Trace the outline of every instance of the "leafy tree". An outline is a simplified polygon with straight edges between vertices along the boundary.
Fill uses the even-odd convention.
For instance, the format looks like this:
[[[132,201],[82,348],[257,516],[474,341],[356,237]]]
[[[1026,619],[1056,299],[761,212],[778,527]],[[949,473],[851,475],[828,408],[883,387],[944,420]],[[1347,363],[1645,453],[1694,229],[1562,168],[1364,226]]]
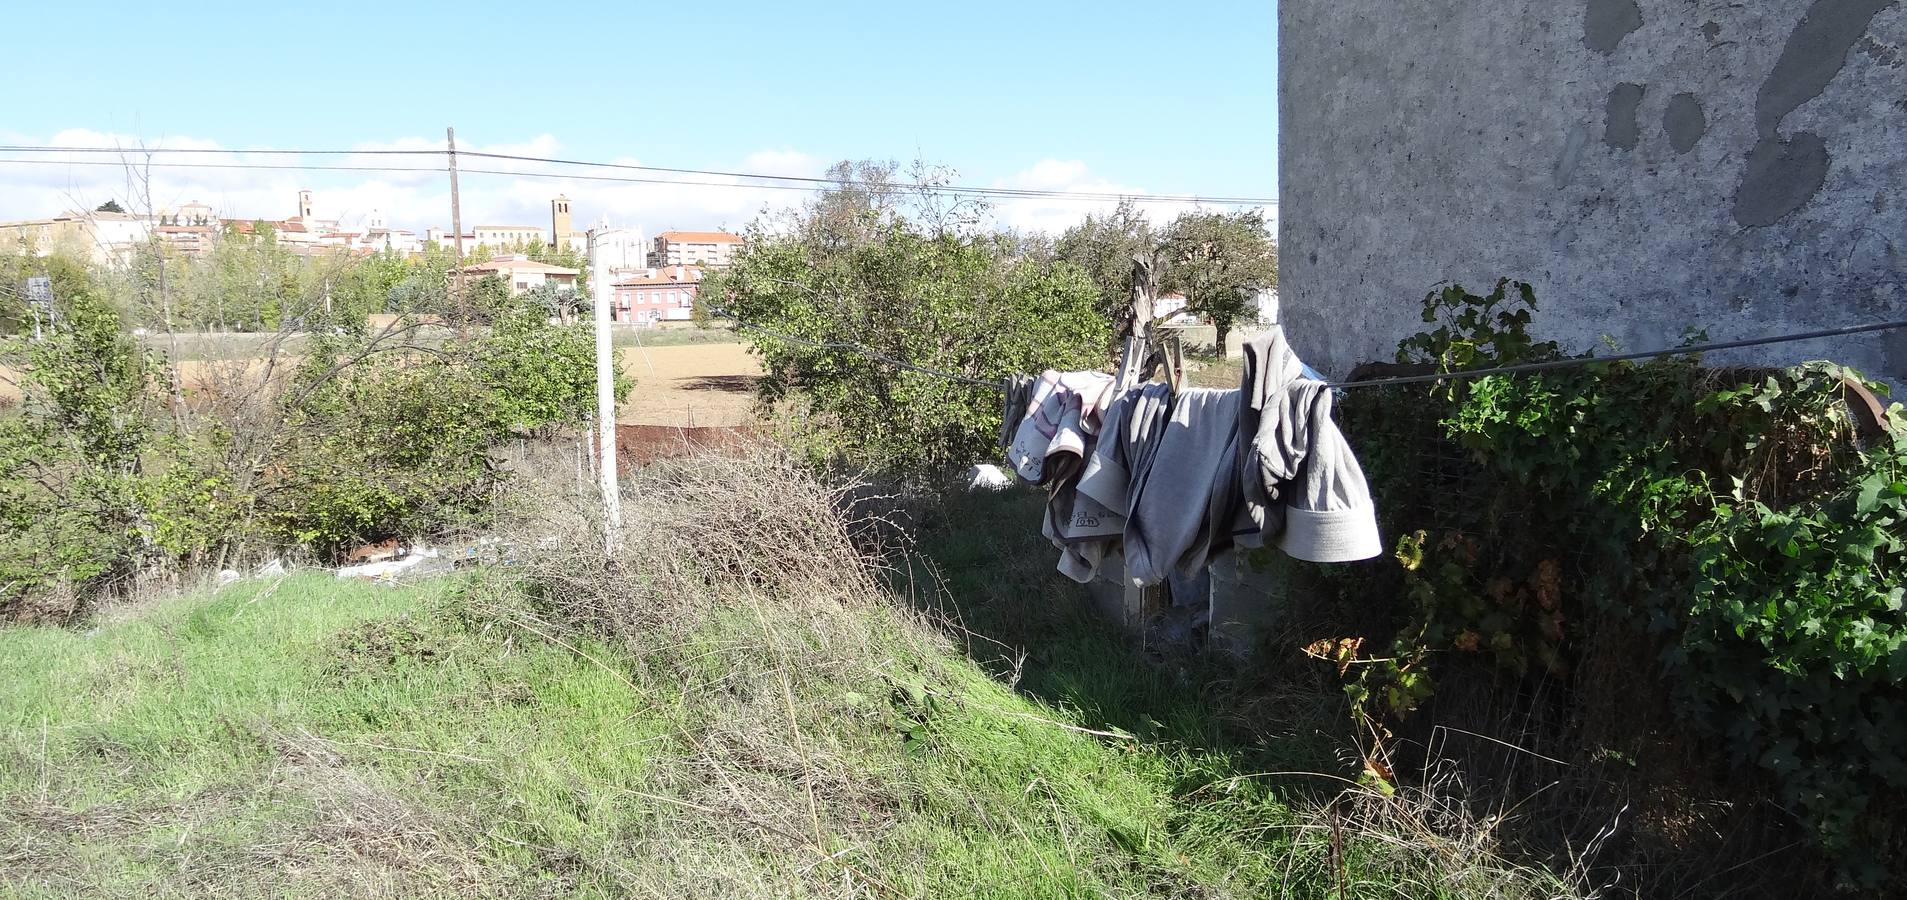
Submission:
[[[524,304],[564,324],[570,324],[584,318],[589,309],[589,297],[582,290],[552,281],[546,281],[523,293],[519,300]]]
[[[1129,315],[1134,257],[1152,258],[1159,251],[1159,240],[1146,216],[1129,200],[1121,202],[1112,212],[1104,215],[1088,215],[1084,221],[1063,233],[1054,247],[1057,257],[1079,266],[1092,279],[1099,292],[1099,308],[1110,321],[1120,321]]]
[[[1217,330],[1217,341],[1221,348],[1235,322],[1254,320],[1253,296],[1260,290],[1275,288],[1277,281],[1277,251],[1261,212],[1253,211],[1235,213],[1187,212],[1175,219],[1162,235],[1161,252],[1165,264],[1161,289],[1185,294],[1190,312],[1209,318]]]
[[[870,348],[880,357],[814,347],[757,334],[753,338],[767,370],[758,387],[765,402],[796,401],[810,413],[808,435],[819,450],[860,466],[926,473],[986,457],[999,425],[1000,398],[989,382],[1011,373],[1103,365],[1109,326],[1096,309],[1096,290],[1082,271],[1067,263],[1011,255],[1011,242],[991,234],[957,234],[958,222],[916,186],[895,188],[882,165],[835,168],[846,180],[788,219],[779,233],[757,222],[733,267],[710,274],[697,293],[703,315],[718,309],[784,334],[814,342],[847,341]],[[909,366],[930,368],[982,381],[971,385],[916,371]]]
[[[105,212],[122,214],[126,212],[117,201],[109,198],[107,201],[96,207],[95,212]]]
[[[148,518],[136,491],[144,455],[154,439],[150,363],[128,334],[118,313],[81,265],[58,256],[45,259],[43,272],[50,278],[59,325],[46,330],[43,339],[0,344],[0,359],[19,372],[24,401],[22,415],[0,419],[0,612],[28,595],[60,581],[83,589],[132,570],[144,548]]]

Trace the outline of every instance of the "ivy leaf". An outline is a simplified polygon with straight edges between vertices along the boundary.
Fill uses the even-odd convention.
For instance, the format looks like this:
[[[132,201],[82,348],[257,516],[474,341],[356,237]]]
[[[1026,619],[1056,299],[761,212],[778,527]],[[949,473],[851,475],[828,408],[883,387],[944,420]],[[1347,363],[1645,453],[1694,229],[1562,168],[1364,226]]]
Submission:
[[[1857,496],[1856,512],[1862,516],[1874,511],[1879,505],[1879,498],[1882,491],[1890,487],[1890,480],[1883,472],[1873,472],[1861,482]]]

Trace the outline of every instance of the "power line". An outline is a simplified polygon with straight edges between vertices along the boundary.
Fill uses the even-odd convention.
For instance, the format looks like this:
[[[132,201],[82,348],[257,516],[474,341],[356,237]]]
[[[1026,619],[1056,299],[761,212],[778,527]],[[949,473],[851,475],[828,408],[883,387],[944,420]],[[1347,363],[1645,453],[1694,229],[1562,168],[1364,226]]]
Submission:
[[[93,153],[115,153],[129,155],[162,154],[221,154],[244,155],[444,155],[449,151],[442,149],[363,149],[359,150],[325,149],[306,150],[296,149],[240,149],[141,147],[72,147],[25,145],[0,145],[0,152]]]
[[[1599,357],[1584,357],[1453,372],[1351,382],[1326,382],[1326,388],[1356,388],[1390,386],[1479,378],[1492,375],[1517,374],[1573,368],[1605,363],[1671,356],[1692,355],[1726,350],[1820,339],[1907,328],[1907,320],[1872,323],[1746,339],[1624,353]],[[760,332],[779,339],[822,349],[851,351],[914,371],[959,382],[1003,389],[1003,384],[909,364],[862,346],[845,342],[816,342],[779,333],[757,324],[740,319],[722,309],[711,309],[715,314],[731,319],[737,326]]]
[[[460,173],[552,179],[747,189],[789,190],[809,192],[815,189],[805,185],[750,184],[643,178],[624,176],[602,176],[547,172],[529,172],[458,167]],[[235,170],[347,171],[374,172],[407,172],[444,173],[444,169],[431,167],[367,166],[296,164],[198,163],[174,163],[160,162],[150,164],[156,168]],[[91,160],[38,160],[0,159],[0,164],[120,166],[118,162]]]
[[[1907,321],[1881,322],[1738,340],[1624,353],[1599,357],[1584,357],[1442,373],[1352,382],[1329,382],[1326,386],[1332,388],[1352,388],[1401,385],[1453,380],[1462,380],[1502,374],[1516,374],[1572,368],[1603,363],[1706,353],[1732,349],[1787,343],[1907,328]]]
[[[802,182],[819,185],[839,184],[839,180],[823,177],[778,175],[771,174],[661,167],[480,152],[462,152],[460,155],[550,164],[715,176]],[[1063,195],[1071,197],[1099,199],[1127,199],[1134,195],[1113,192],[1069,191],[948,185],[933,190],[951,193],[978,193],[1023,196],[1038,196]],[[1178,195],[1149,195],[1139,195],[1159,201],[1257,204],[1274,205],[1278,202],[1273,198]]]
[[[334,171],[395,172],[415,172],[442,173],[444,169],[436,167],[413,167],[246,163],[189,163],[156,162],[148,164],[153,168],[253,170]],[[147,164],[92,160],[0,159],[0,164],[29,165],[101,166],[132,168],[144,168]]]
[[[1106,191],[1068,191],[964,185],[943,185],[932,189],[941,193],[1021,199],[1062,199],[1100,202],[1126,200],[1142,203],[1182,203],[1243,206],[1277,206],[1278,199],[1264,197],[1134,194]],[[802,187],[783,184],[757,186],[804,190],[840,183],[834,178],[668,167],[474,151],[458,151],[459,156],[565,166],[746,179],[775,183],[794,182]],[[445,156],[449,151],[432,149],[310,150],[279,149],[231,150],[196,148],[55,147],[24,145],[0,145],[0,153],[115,153],[135,155],[168,153],[249,155],[354,155]],[[298,169],[304,167],[236,163],[208,164],[154,163],[154,166],[182,168],[249,167]],[[492,171],[487,174],[504,174],[525,177],[555,177],[607,181],[616,179],[556,173],[506,172]],[[728,187],[737,186],[726,182],[698,182],[673,179],[625,179],[634,183],[654,183]],[[372,170],[359,167],[313,167],[309,170]],[[435,169],[422,167],[390,169],[394,171],[431,171]],[[103,164],[77,160],[66,164]],[[6,160],[23,163],[40,161]]]

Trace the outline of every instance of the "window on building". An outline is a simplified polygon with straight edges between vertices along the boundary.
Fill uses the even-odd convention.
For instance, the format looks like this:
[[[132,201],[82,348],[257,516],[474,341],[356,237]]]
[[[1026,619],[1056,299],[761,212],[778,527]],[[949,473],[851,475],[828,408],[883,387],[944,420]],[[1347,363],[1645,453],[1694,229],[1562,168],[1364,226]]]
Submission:
[[[528,285],[527,281],[518,281],[514,284],[517,290],[528,290]]]

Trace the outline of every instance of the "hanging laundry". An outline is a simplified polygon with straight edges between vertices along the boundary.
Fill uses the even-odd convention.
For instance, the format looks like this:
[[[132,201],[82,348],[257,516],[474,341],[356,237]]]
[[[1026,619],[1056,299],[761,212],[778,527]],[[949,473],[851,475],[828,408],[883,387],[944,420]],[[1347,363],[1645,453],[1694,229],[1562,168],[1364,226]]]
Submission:
[[[1144,471],[1133,472],[1124,547],[1126,578],[1140,586],[1162,583],[1171,574],[1191,575],[1205,566],[1217,540],[1221,547],[1229,542],[1236,495],[1232,470],[1236,464],[1240,391],[1193,388],[1177,393],[1167,425]]]
[[[1101,436],[1079,482],[1080,491],[1108,508],[1127,514],[1130,510],[1130,494],[1135,472],[1143,473],[1156,449],[1171,415],[1173,398],[1171,386],[1160,382],[1151,382],[1128,391],[1110,404],[1104,415]]]
[[[999,442],[1002,449],[1011,447],[1020,425],[1026,416],[1036,378],[1022,374],[1015,374],[1004,379],[1002,389],[1005,396],[1002,427]]]
[[[1083,462],[1088,439],[1097,430],[1100,411],[1112,399],[1113,376],[1098,372],[1059,372],[1048,370],[1042,374],[1034,386],[1023,417],[1007,450],[1007,458],[1021,478],[1029,483],[1044,484],[1077,474]]]
[[[1107,406],[1078,480],[1050,499],[1043,532],[1063,550],[1058,570],[1082,584],[1098,578],[1115,581],[1123,579],[1123,562],[1118,552],[1126,531],[1132,467],[1142,470],[1164,432],[1172,402],[1171,388],[1163,383],[1152,383],[1124,393]]]
[[[1321,381],[1305,377],[1306,368],[1286,342],[1281,328],[1275,327],[1244,346],[1243,400],[1237,419],[1237,482],[1242,503],[1232,537],[1239,546],[1260,547],[1272,541],[1294,558],[1316,562],[1344,562],[1372,558],[1383,551],[1365,475],[1332,417],[1332,393]]]

